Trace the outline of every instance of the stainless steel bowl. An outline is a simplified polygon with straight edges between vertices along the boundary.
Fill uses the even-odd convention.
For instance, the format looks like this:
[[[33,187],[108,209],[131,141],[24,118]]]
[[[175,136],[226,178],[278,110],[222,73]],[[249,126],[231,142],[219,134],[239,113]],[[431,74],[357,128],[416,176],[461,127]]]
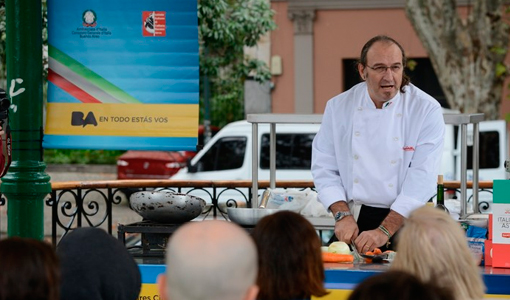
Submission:
[[[171,224],[187,222],[199,216],[206,204],[205,200],[195,196],[165,191],[144,191],[133,193],[130,198],[130,204],[132,209],[145,219],[160,223],[167,223]]]
[[[240,225],[249,225],[247,226],[255,225],[262,218],[266,216],[281,210],[282,209],[277,209],[255,208],[227,208],[227,213],[230,220]]]

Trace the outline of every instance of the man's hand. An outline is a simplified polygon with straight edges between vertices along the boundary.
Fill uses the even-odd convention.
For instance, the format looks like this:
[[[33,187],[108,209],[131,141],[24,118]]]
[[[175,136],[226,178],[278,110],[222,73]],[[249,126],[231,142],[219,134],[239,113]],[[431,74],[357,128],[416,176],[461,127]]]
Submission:
[[[348,216],[346,217],[345,217],[341,220],[335,223],[335,231],[334,229],[335,234],[339,241],[342,241],[348,244],[351,244],[351,240],[353,240],[358,236],[359,230],[358,226],[353,216]]]
[[[376,228],[376,229],[365,231],[358,235],[355,241],[356,247],[360,253],[365,253],[368,251],[373,251],[376,247],[380,247],[384,245],[388,242],[388,238],[380,229]]]
[[[340,220],[335,223],[335,228],[334,232],[339,241],[342,241],[348,244],[358,236],[359,230],[358,226],[353,216],[347,216]],[[339,201],[332,204],[329,208],[334,216],[338,211],[342,211],[346,212],[349,211],[349,207],[345,201]]]

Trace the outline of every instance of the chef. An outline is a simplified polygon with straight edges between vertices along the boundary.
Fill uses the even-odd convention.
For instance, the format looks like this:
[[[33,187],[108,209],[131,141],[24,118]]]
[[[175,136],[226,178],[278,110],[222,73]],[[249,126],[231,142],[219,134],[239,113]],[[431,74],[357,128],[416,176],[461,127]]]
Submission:
[[[375,247],[392,249],[393,236],[403,224],[405,218],[415,209],[423,205],[434,195],[443,147],[444,121],[440,104],[433,98],[412,84],[404,72],[406,57],[403,49],[398,42],[387,36],[376,36],[368,41],[362,49],[357,68],[363,82],[329,100],[326,106],[320,130],[314,138],[312,150],[312,172],[319,199],[332,213],[335,219],[335,237],[349,244],[354,243],[359,252],[372,251]]]

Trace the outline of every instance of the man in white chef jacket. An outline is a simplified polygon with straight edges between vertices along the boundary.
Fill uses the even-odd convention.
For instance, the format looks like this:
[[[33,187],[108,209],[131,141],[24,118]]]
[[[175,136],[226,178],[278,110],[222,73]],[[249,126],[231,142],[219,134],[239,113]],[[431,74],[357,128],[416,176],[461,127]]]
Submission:
[[[335,234],[338,239],[349,244],[353,241],[359,251],[365,252],[376,248],[392,247],[393,236],[413,210],[423,205],[435,194],[437,177],[443,148],[444,121],[440,104],[433,98],[410,83],[404,72],[406,61],[404,50],[395,40],[387,36],[376,36],[367,42],[363,47],[358,65],[358,70],[363,82],[329,100],[326,106],[321,126],[313,142],[312,161],[312,172],[320,201],[332,212],[335,218]]]

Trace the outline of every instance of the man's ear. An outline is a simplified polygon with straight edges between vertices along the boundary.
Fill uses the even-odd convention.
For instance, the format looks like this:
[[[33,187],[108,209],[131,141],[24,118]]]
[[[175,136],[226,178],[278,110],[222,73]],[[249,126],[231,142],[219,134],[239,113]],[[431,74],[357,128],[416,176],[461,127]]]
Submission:
[[[166,275],[162,273],[163,274],[159,274],[157,278],[157,282],[159,293],[160,299],[163,300],[169,300],[167,294],[167,288],[166,279]]]
[[[360,77],[364,80],[366,80],[366,75],[365,77],[364,71],[365,69],[361,63],[360,64],[359,62],[357,66]]]
[[[255,285],[250,286],[246,293],[244,299],[242,300],[253,300],[257,299],[258,291],[259,293],[259,288],[258,286],[254,284]]]

